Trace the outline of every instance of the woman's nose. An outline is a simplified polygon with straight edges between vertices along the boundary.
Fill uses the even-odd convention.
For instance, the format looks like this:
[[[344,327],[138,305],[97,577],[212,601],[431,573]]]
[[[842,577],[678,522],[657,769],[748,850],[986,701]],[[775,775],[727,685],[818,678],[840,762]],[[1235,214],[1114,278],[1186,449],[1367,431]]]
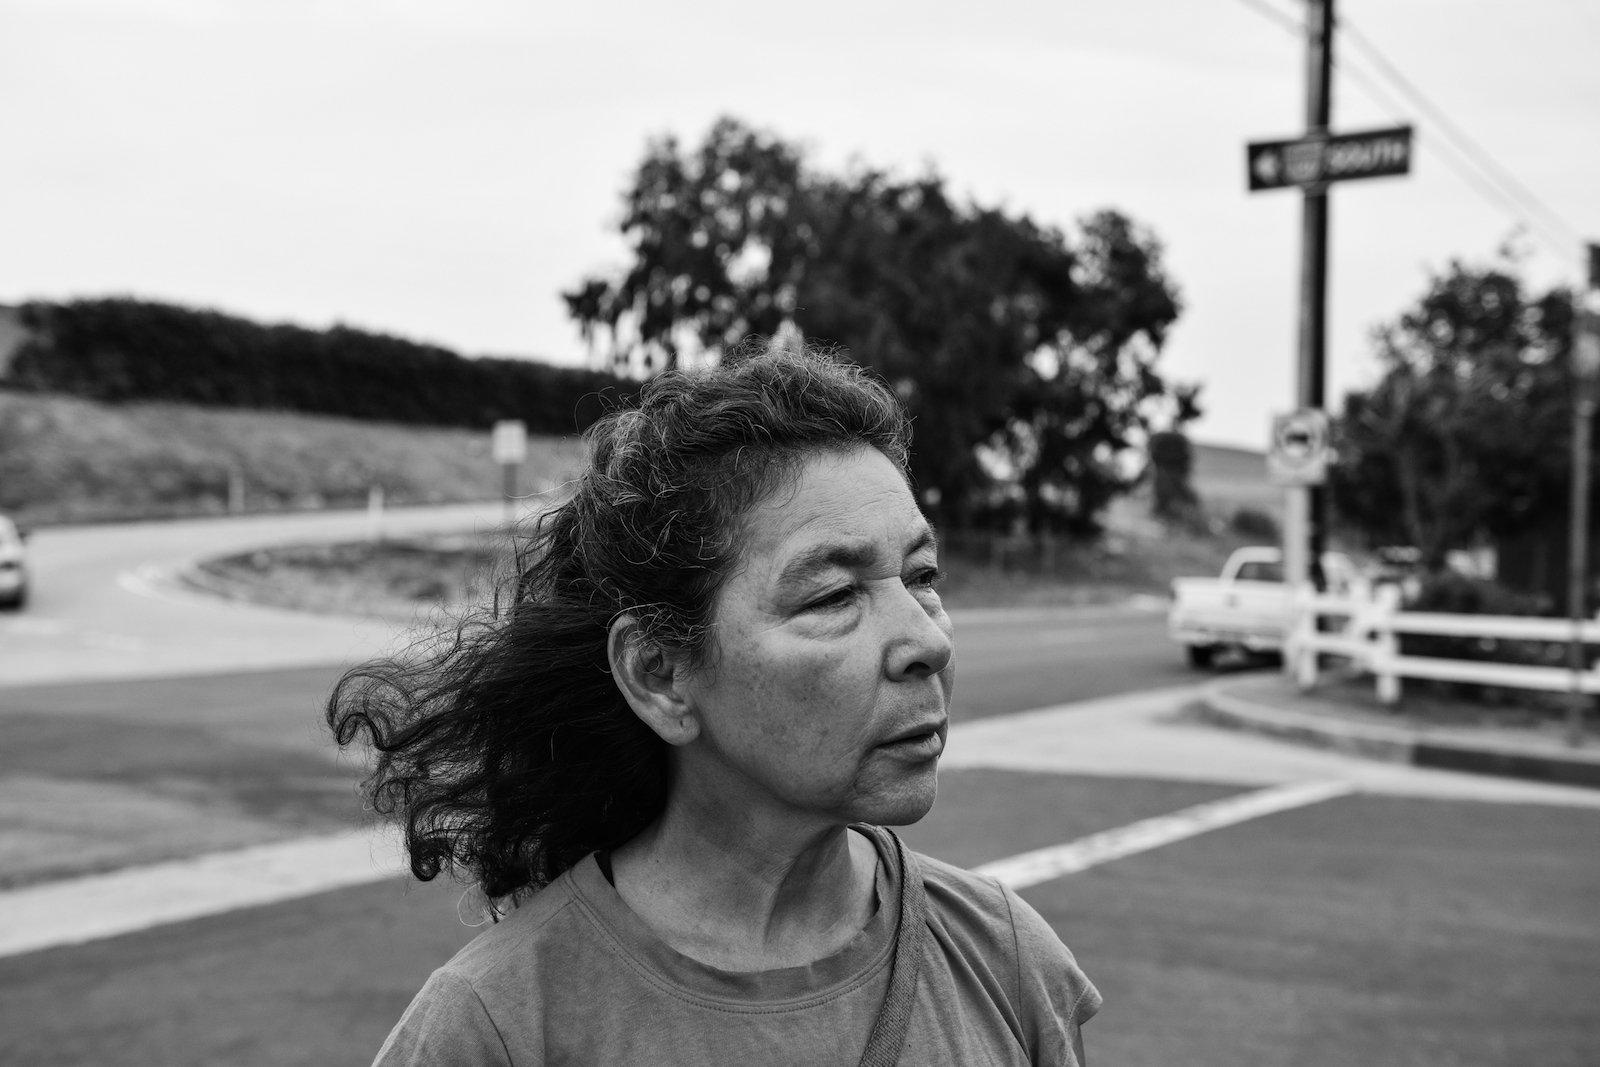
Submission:
[[[945,670],[954,655],[951,622],[941,608],[930,614],[923,602],[908,592],[895,599],[891,629],[892,635],[888,651],[887,672],[893,680],[908,680],[936,675]]]

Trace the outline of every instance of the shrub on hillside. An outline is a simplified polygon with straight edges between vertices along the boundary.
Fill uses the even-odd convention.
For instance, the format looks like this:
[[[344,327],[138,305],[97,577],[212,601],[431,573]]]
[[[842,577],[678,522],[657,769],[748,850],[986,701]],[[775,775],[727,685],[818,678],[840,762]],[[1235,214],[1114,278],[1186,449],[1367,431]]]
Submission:
[[[295,411],[406,423],[482,427],[500,419],[523,419],[534,433],[569,434],[583,429],[638,386],[609,374],[508,359],[466,359],[448,349],[343,327],[320,331],[289,325],[265,325],[220,313],[127,299],[24,304],[22,317],[32,336],[15,355],[5,384],[14,388],[67,393],[102,401],[165,400],[231,407]]]
[[[1241,537],[1265,543],[1275,543],[1280,539],[1281,533],[1278,523],[1272,515],[1260,509],[1249,507],[1241,507],[1234,512],[1229,521],[1229,527],[1233,532]]]

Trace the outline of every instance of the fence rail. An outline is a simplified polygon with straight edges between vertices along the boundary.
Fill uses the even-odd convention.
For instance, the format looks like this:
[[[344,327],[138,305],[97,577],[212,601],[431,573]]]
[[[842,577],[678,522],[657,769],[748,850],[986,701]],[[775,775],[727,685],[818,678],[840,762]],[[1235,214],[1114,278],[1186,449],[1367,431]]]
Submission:
[[[1559,667],[1405,655],[1400,652],[1399,635],[1447,636],[1501,640],[1600,643],[1600,620],[1585,620],[1578,624],[1560,619],[1411,612],[1400,611],[1399,589],[1383,586],[1374,593],[1334,596],[1303,590],[1294,600],[1284,662],[1301,688],[1308,689],[1317,684],[1321,654],[1343,656],[1375,677],[1378,698],[1386,704],[1399,701],[1403,678],[1462,682],[1558,692],[1600,693],[1600,672],[1592,662],[1581,672]],[[1344,619],[1343,626],[1326,629],[1322,620]]]

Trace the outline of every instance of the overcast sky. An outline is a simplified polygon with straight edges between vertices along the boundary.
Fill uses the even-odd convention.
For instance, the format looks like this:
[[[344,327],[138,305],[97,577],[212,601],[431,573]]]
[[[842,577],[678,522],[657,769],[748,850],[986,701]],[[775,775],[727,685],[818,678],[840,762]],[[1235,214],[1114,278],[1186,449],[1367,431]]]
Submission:
[[[1171,376],[1205,383],[1199,439],[1261,446],[1270,414],[1291,403],[1299,194],[1246,194],[1243,142],[1297,134],[1303,119],[1303,44],[1237,0],[1022,0],[810,3],[438,0],[0,0],[0,302],[124,293],[315,325],[339,321],[449,345],[465,352],[583,362],[586,353],[557,296],[584,274],[622,264],[617,198],[648,137],[670,132],[695,142],[722,113],[807,143],[821,166],[857,159],[913,174],[933,163],[958,191],[1061,226],[1106,205],[1132,214],[1162,239],[1186,308],[1162,361]],[[1586,0],[1341,0],[1340,8],[1424,91],[1575,230],[1600,239],[1600,5]],[[1427,122],[1413,176],[1342,185],[1333,197],[1330,367],[1334,394],[1372,378],[1369,330],[1412,300],[1451,257],[1489,261],[1515,223],[1430,152]],[[1335,128],[1356,129],[1414,116],[1374,104],[1347,78],[1336,86]],[[1524,271],[1539,286],[1576,279],[1577,258],[1525,239]],[[1261,0],[1298,15],[1300,0]]]

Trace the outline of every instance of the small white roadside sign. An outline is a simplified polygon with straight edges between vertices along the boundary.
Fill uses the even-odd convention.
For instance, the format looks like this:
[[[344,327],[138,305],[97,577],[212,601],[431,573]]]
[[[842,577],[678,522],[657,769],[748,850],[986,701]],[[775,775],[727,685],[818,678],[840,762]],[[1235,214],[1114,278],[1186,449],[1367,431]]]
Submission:
[[[1267,461],[1268,480],[1270,484],[1285,487],[1306,487],[1324,484],[1330,456],[1328,419],[1326,412],[1315,409],[1302,409],[1292,413],[1274,417]]]
[[[520,420],[501,420],[494,424],[492,434],[492,455],[494,462],[504,465],[520,464],[526,459],[527,443],[525,424]]]

